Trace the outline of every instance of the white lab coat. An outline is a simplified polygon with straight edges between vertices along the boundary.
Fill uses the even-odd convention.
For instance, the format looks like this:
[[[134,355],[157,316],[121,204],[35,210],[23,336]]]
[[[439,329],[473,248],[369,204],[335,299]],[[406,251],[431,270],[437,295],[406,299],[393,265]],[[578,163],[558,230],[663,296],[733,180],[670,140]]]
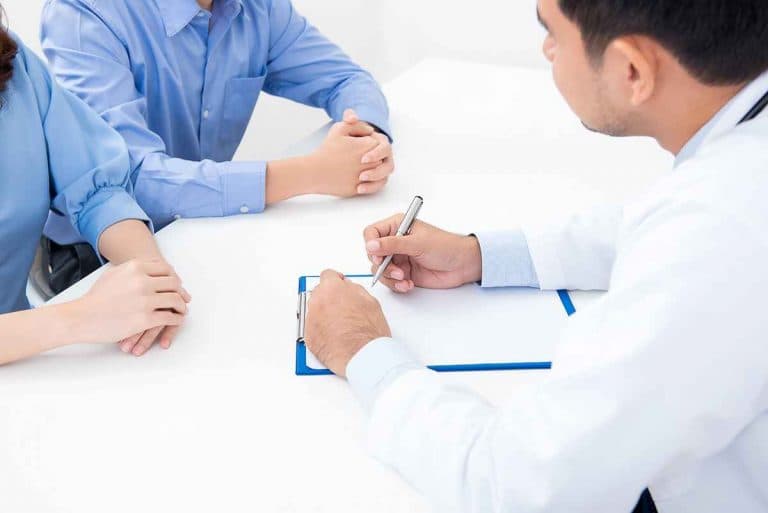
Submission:
[[[610,289],[600,301],[571,318],[548,381],[540,386],[510,393],[509,402],[497,409],[471,392],[446,385],[437,374],[421,369],[407,369],[381,390],[372,406],[368,443],[375,456],[393,467],[432,500],[437,512],[631,512],[643,488],[649,487],[661,513],[768,512],[768,206],[768,115],[735,128],[734,115],[742,116],[752,103],[725,115],[694,154],[634,204],[577,218],[564,226],[526,229],[536,271],[544,289]]]

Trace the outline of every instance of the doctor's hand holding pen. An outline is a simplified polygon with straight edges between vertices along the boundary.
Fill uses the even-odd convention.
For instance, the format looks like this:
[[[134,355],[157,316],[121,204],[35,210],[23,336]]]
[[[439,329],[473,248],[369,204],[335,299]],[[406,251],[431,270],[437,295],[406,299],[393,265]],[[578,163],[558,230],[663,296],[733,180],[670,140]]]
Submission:
[[[473,236],[464,236],[447,232],[421,221],[416,221],[409,234],[398,237],[396,233],[404,215],[398,214],[367,227],[364,232],[368,256],[372,263],[372,272],[375,273],[386,256],[394,255],[392,262],[387,268],[380,281],[395,292],[408,293],[416,287],[438,289],[456,288],[465,284],[479,281],[482,276],[482,262],[479,241]]]

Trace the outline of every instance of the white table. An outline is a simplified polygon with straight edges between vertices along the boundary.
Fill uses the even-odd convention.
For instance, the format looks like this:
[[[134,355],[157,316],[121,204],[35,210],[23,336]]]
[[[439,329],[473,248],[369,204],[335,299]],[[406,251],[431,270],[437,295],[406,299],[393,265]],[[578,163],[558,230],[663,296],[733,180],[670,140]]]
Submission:
[[[209,511],[310,512],[427,512],[430,506],[395,475],[368,457],[364,444],[364,417],[344,382],[333,377],[296,377],[294,373],[296,285],[298,276],[332,267],[349,273],[369,270],[360,235],[365,224],[404,209],[416,192],[425,196],[422,219],[462,232],[491,227],[512,226],[523,219],[560,216],[603,200],[626,200],[670,166],[670,159],[647,140],[612,140],[585,132],[556,93],[547,72],[428,60],[387,85],[396,142],[397,173],[386,191],[377,197],[348,200],[314,197],[286,202],[262,214],[225,219],[181,220],[158,234],[160,244],[194,296],[188,323],[170,352],[155,349],[143,358],[126,357],[113,345],[72,347],[0,369],[0,512],[64,512]],[[449,375],[445,379],[465,384],[495,401],[545,377],[547,371]],[[64,299],[83,294],[94,278],[66,293]],[[320,135],[313,136],[292,151],[306,150]]]

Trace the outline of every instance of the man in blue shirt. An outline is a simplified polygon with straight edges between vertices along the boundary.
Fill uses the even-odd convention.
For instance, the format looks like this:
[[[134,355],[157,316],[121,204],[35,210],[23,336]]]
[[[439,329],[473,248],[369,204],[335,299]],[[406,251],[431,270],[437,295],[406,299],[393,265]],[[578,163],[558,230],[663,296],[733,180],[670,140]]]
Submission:
[[[382,189],[394,168],[390,143],[387,103],[376,81],[295,11],[290,0],[65,0],[48,0],[44,8],[41,31],[43,48],[59,81],[100,113],[127,141],[132,163],[136,197],[158,229],[181,217],[210,217],[262,212],[267,205],[298,195],[316,193],[345,197],[373,193]],[[261,91],[323,109],[337,122],[322,145],[311,155],[272,162],[232,162]],[[49,222],[46,233],[61,244],[77,242],[71,228],[55,218]]]

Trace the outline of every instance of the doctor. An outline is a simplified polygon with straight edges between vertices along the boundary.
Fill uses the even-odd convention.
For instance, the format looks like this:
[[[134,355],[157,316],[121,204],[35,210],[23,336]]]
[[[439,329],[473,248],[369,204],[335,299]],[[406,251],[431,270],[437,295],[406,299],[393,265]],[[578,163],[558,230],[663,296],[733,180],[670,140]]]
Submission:
[[[564,225],[463,237],[420,223],[409,237],[393,238],[397,217],[366,229],[367,249],[375,265],[387,254],[398,254],[385,283],[403,294],[415,287],[449,288],[481,280],[483,286],[538,286],[545,289],[610,289],[601,301],[571,319],[546,382],[534,388],[511,390],[505,406],[491,405],[470,391],[450,386],[410,356],[406,340],[393,340],[386,320],[374,298],[333,271],[326,271],[310,302],[307,332],[308,347],[336,373],[345,377],[370,413],[369,442],[373,453],[433,500],[440,512],[630,512],[647,485],[660,512],[763,512],[768,510],[768,361],[765,291],[768,287],[768,113],[764,110],[768,89],[768,11],[763,0],[681,2],[677,0],[539,0],[539,16],[548,33],[544,47],[560,91],[588,127],[614,136],[647,135],[678,157],[675,169],[638,200],[620,209],[581,216]],[[636,509],[654,511],[647,492]]]

